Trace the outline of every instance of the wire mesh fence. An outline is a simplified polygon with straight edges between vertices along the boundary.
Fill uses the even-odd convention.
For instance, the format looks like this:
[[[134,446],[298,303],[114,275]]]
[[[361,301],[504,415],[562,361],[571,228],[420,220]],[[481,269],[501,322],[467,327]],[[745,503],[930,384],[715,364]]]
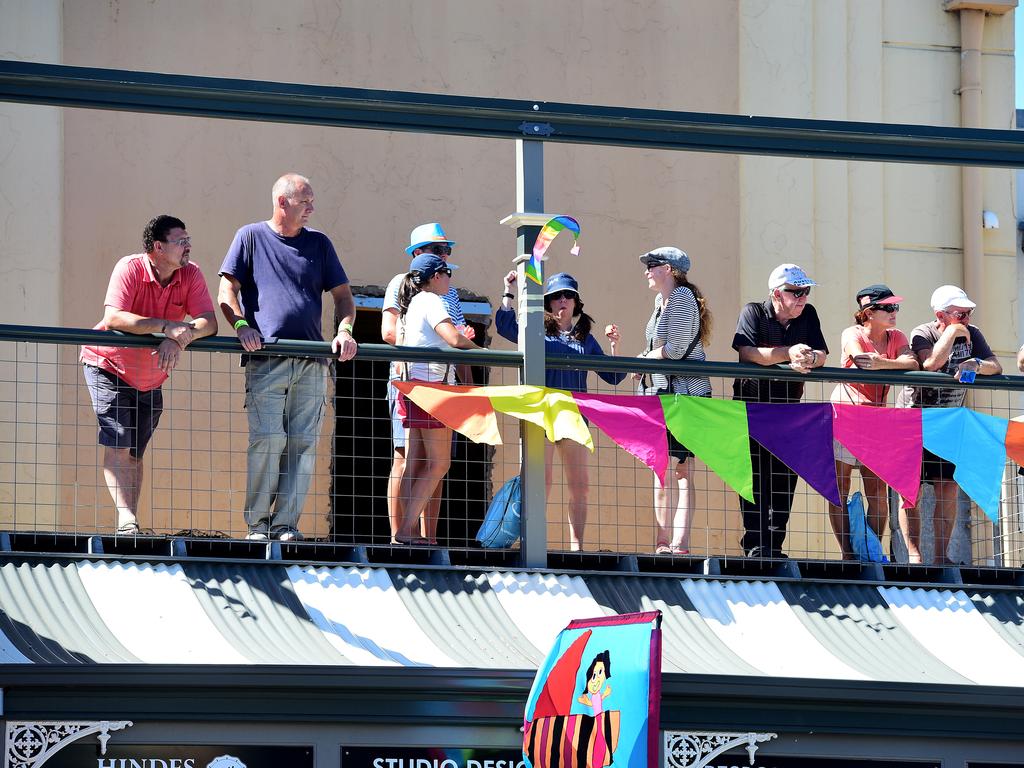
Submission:
[[[111,448],[98,444],[98,423],[76,344],[0,340],[0,524],[4,530],[113,535],[120,523],[111,487]],[[137,519],[141,535],[243,539],[253,531],[248,518],[250,431],[245,375],[237,352],[191,349],[163,386],[163,410],[140,464]],[[594,452],[572,445],[547,446],[551,477],[546,510],[549,549],[651,555],[660,549],[666,557],[743,557],[744,522],[736,492],[697,458],[688,460],[688,481],[693,493],[687,521],[679,516],[674,498],[659,520],[655,505],[658,486],[650,469],[593,427]],[[324,362],[323,426],[311,442],[307,482],[295,526],[305,540],[392,547],[402,495],[389,485],[395,458],[393,423],[387,393],[390,366],[385,350],[342,364]],[[519,420],[498,413],[501,445],[476,444],[455,433],[450,439],[450,464],[438,489],[439,507],[413,523],[406,543],[470,550],[480,547],[475,538],[494,494],[522,465]],[[935,544],[934,486],[925,483],[919,503],[921,561],[1017,567],[1024,556],[1024,488],[1015,463],[1005,462],[999,509],[994,520],[961,492],[955,497],[955,514],[945,554]],[[787,527],[778,549],[756,555],[832,560],[844,557],[828,502],[802,479],[796,482]],[[841,508],[851,534],[867,538],[872,527],[879,536],[875,555],[896,562],[908,562],[897,495],[890,491],[866,504],[870,516],[857,522]],[[1021,413],[1021,392],[1009,387],[971,389],[967,405],[975,411],[1011,419]],[[518,385],[520,372],[514,356],[473,367],[474,384]],[[829,402],[835,379],[851,373],[824,370],[806,382],[802,402]],[[588,378],[592,394],[631,394],[631,380],[612,387],[593,375]],[[713,398],[732,399],[732,375],[712,375]],[[281,476],[299,466],[285,452],[271,463]],[[869,495],[861,471],[852,469],[850,491]],[[671,461],[668,486],[678,489]],[[890,406],[899,388],[891,387]],[[436,513],[436,530],[427,519]]]

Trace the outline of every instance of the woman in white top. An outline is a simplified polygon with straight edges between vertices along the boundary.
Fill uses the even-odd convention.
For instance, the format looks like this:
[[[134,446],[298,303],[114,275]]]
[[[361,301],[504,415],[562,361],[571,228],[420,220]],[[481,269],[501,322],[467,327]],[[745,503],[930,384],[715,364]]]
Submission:
[[[451,459],[451,430],[403,396],[404,410],[403,422],[408,431],[405,471],[402,480],[403,520],[391,542],[397,544],[436,544],[437,515],[425,514],[428,501],[449,468]],[[414,257],[399,293],[402,345],[446,350],[451,348],[472,349],[477,346],[457,330],[442,299],[450,287],[451,270],[441,258],[429,252]],[[454,365],[445,363],[407,362],[404,378],[417,381],[454,383]],[[419,537],[414,529],[423,515]]]

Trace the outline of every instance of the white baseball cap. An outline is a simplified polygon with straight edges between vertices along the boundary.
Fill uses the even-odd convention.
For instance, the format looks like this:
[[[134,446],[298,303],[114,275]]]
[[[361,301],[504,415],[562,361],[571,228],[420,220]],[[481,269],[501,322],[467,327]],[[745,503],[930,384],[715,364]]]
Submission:
[[[786,285],[791,285],[798,288],[815,286],[819,285],[809,277],[801,267],[791,263],[778,265],[772,272],[768,280],[768,289],[771,291]]]
[[[944,285],[937,288],[932,294],[930,303],[933,311],[940,311],[954,305],[968,309],[975,308],[977,305],[969,299],[966,293],[963,289],[953,285]]]

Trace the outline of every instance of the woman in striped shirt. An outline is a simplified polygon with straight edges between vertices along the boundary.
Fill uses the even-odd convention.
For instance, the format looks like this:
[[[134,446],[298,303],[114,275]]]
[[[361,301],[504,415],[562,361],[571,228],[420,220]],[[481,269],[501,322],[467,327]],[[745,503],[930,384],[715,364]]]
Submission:
[[[656,293],[653,312],[646,328],[646,350],[639,356],[647,359],[706,360],[704,345],[710,341],[712,318],[706,301],[697,287],[688,281],[687,275],[692,263],[686,253],[675,247],[660,247],[639,257],[644,266],[649,288]],[[669,431],[669,454],[678,461],[675,471],[676,488],[661,485],[656,477],[654,483],[654,502],[657,531],[655,554],[689,554],[690,532],[695,496],[690,474],[692,452],[679,443]],[[640,381],[639,395],[671,394],[710,397],[711,387],[708,377],[691,377],[656,373],[636,376]]]

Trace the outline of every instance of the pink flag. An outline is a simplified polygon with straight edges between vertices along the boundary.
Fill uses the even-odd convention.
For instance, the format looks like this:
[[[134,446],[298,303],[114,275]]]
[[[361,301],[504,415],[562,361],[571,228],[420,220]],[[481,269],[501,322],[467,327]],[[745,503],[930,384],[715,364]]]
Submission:
[[[846,404],[833,404],[833,436],[868,468],[912,505],[916,503],[919,491],[922,455],[922,424],[921,409],[876,407]]]
[[[668,463],[667,436],[665,419],[660,400],[657,396],[609,395],[588,394],[576,392],[573,396],[581,414],[604,432],[618,445],[651,468],[663,486]]]

